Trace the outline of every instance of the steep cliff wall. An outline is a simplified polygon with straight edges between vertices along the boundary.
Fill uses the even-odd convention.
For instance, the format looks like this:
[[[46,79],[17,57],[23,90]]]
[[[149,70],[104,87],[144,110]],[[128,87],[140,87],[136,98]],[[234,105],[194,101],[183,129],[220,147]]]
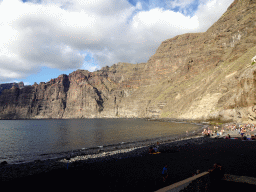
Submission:
[[[10,83],[0,84],[0,95],[2,91],[6,89],[11,89],[13,86],[21,89],[24,88],[24,83],[22,82],[18,82],[20,83]]]
[[[25,118],[23,117],[29,118],[31,113],[30,108],[31,110],[31,106],[33,99],[33,87],[29,86],[22,89],[18,88],[14,86],[10,89],[6,89],[1,93],[0,100],[0,104],[1,118],[4,119],[14,119]]]
[[[120,117],[149,117],[191,119],[197,119],[201,120],[214,119],[241,121],[256,121],[255,83],[256,65],[252,65],[252,59],[256,54],[256,0],[235,0],[224,15],[210,28],[205,33],[186,34],[177,36],[162,43],[148,62],[139,64],[119,63],[109,67],[105,67],[95,72],[89,72],[85,70],[78,70],[68,75],[62,75],[48,82],[26,87],[22,89],[15,88],[4,90],[0,96],[0,118],[69,118]]]
[[[157,50],[156,54],[151,57],[148,64],[155,68],[156,77],[165,77],[155,87],[158,93],[156,97],[152,99],[149,108],[154,109],[154,113],[150,112],[148,115],[155,115],[161,117],[166,117],[192,119],[216,119],[244,121],[249,118],[244,115],[240,118],[226,118],[226,113],[230,113],[226,109],[230,108],[230,102],[229,98],[237,94],[238,88],[241,83],[241,76],[245,70],[252,68],[251,59],[256,53],[256,21],[256,1],[245,0],[247,1],[237,0],[230,7],[224,15],[210,28],[205,33],[195,34],[186,34],[164,41]]]

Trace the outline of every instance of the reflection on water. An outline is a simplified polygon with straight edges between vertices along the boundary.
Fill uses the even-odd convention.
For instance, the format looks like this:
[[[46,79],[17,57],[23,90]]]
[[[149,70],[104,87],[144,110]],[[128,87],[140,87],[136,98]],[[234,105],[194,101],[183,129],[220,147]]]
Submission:
[[[123,142],[128,142],[137,141],[180,134],[198,129],[198,126],[190,124],[183,124],[167,122],[149,121],[142,119],[72,119],[68,120],[0,120],[0,161],[6,160],[11,161],[16,161],[29,158],[34,159],[43,154],[58,153],[77,149],[93,147],[105,145],[115,144]]]

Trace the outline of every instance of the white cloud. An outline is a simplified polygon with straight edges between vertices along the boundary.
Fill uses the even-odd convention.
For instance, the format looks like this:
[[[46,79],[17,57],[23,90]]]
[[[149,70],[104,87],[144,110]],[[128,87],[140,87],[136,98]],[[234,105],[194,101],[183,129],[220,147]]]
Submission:
[[[89,66],[87,70],[91,72],[98,70],[100,69],[96,66]]]
[[[138,2],[136,5],[136,9],[141,10],[142,10],[142,6],[141,2]]]
[[[161,42],[167,39],[183,33],[192,32],[204,31],[214,23],[225,11],[232,0],[209,0],[205,3],[201,2],[198,10],[193,17],[186,16],[181,13],[166,9],[156,7],[155,1],[150,1],[151,9],[146,11],[142,9],[145,2],[139,0],[134,7],[126,0],[88,0],[84,1],[78,0],[41,0],[39,4],[38,0],[33,0],[29,3],[24,3],[20,0],[4,0],[0,2],[0,28],[1,32],[0,41],[0,81],[8,81],[12,79],[23,78],[30,74],[38,71],[40,67],[45,66],[52,68],[57,68],[62,70],[82,68],[86,63],[84,59],[86,55],[85,52],[91,54],[98,66],[111,65],[118,62],[129,62],[133,63],[146,62],[154,53]],[[169,2],[169,7],[175,8],[176,7],[187,8],[194,0],[174,0]],[[95,70],[95,65],[92,65],[90,69]]]
[[[25,86],[28,85],[33,85],[29,82],[23,82]],[[13,82],[17,83],[21,82],[18,80],[14,80],[8,83],[13,83]]]
[[[175,8],[178,7],[183,9],[187,7],[192,4],[195,0],[174,0],[172,1],[167,1],[167,5],[171,7],[171,8]]]
[[[146,12],[141,12],[136,15],[133,20],[133,28],[142,28],[142,30],[148,29],[161,30],[167,30],[168,28],[174,30],[178,29],[178,34],[179,32],[180,34],[181,30],[193,30],[197,28],[199,24],[197,18],[195,17],[187,17],[183,15],[183,14],[168,10],[165,11],[161,9],[157,8],[156,8]],[[162,28],[157,28],[160,27]]]
[[[210,0],[204,1],[206,0],[199,0],[202,2],[199,6],[197,11],[195,15],[198,17],[200,25],[200,31],[205,31],[215,23],[226,11],[229,6],[234,0],[224,0],[226,1],[220,0]]]
[[[32,84],[29,82],[23,82],[25,86],[30,85]]]

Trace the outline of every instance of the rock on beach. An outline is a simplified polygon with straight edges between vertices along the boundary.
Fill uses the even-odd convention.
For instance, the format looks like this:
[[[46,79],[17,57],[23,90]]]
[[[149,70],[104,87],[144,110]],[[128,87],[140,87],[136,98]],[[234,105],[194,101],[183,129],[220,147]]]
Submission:
[[[104,151],[94,154],[80,155],[76,156],[72,156],[68,158],[64,158],[44,160],[36,160],[32,162],[17,164],[10,164],[2,162],[0,166],[1,176],[1,181],[3,182],[10,181],[31,175],[45,173],[58,169],[66,169],[67,163],[69,163],[69,169],[76,165],[75,164],[100,162],[105,161],[117,160],[148,155],[148,150],[149,146],[157,143],[151,143],[148,145],[139,146],[126,149],[122,149],[110,151]],[[181,147],[179,146],[195,143],[201,143],[206,138],[200,137],[199,138],[189,139],[171,142],[166,141],[162,141],[162,144],[159,145],[159,150],[163,152],[167,151],[171,147]]]
[[[42,186],[42,183],[48,183],[45,188],[49,185],[53,185],[59,190],[69,189],[72,190],[76,189],[80,190],[82,185],[88,188],[92,187],[96,190],[111,191],[132,191],[136,190],[143,191],[153,191],[192,176],[198,169],[201,172],[206,171],[212,167],[214,163],[219,162],[225,169],[226,173],[237,175],[241,175],[256,176],[251,170],[256,168],[253,162],[256,157],[255,151],[256,147],[256,142],[244,142],[240,140],[230,140],[221,138],[201,137],[190,139],[190,138],[172,142],[165,141],[160,143],[158,148],[161,153],[156,155],[152,155],[148,153],[148,149],[151,144],[146,146],[135,147],[128,149],[105,151],[101,153],[71,157],[70,160],[64,159],[41,161],[17,165],[8,164],[0,167],[1,171],[1,185],[18,186],[25,189],[32,183]],[[162,184],[161,171],[165,164],[168,164],[169,174],[167,182]],[[61,183],[56,183],[56,179],[61,180]]]

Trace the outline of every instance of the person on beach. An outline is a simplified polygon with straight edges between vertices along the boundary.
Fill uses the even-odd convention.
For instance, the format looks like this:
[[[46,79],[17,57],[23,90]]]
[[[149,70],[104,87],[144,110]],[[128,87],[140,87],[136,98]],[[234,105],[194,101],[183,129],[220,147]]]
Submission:
[[[160,151],[158,150],[158,146],[154,146],[153,150],[156,152]]]
[[[243,140],[243,136],[245,132],[244,133],[244,128],[241,128],[240,135],[241,133],[241,137]]]
[[[222,129],[220,133],[220,135],[223,135],[224,131],[224,129]]]
[[[196,170],[196,173],[192,173],[192,176],[198,175],[200,172],[200,170]]]
[[[165,182],[168,176],[167,167],[167,166],[166,164],[162,171],[163,182]]]
[[[230,139],[231,138],[229,134],[224,138],[226,139]]]
[[[150,147],[149,150],[149,154],[151,154],[155,153],[155,149],[154,151],[153,147]]]
[[[214,168],[209,170],[210,181],[215,184],[219,182],[224,176],[224,170],[220,163],[215,163],[213,167]]]
[[[203,136],[210,136],[210,135],[206,129],[204,129],[204,131],[202,133]]]

